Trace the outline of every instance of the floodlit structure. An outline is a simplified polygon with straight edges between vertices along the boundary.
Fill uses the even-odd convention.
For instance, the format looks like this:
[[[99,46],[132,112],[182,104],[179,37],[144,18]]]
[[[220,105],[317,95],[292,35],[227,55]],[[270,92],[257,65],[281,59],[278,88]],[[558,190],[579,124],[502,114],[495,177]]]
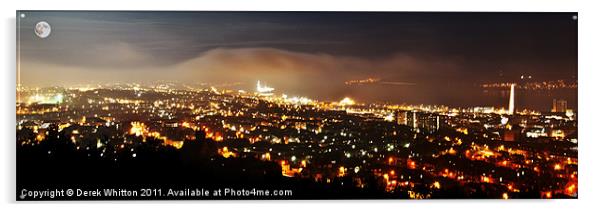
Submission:
[[[340,101],[339,100],[339,105],[344,106],[350,106],[355,104],[355,101],[348,97],[345,97],[345,98]]]
[[[515,94],[515,84],[511,84],[510,89],[509,107],[508,112],[509,115],[513,115],[515,108],[515,100],[514,102]]]
[[[261,94],[271,94],[274,89],[275,88],[269,87],[266,85],[261,85],[261,81],[257,80],[257,92]]]

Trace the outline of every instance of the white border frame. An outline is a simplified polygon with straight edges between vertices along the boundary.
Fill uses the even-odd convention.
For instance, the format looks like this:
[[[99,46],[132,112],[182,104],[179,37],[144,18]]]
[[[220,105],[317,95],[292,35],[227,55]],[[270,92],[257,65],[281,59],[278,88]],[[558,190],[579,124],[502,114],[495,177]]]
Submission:
[[[326,211],[330,210],[379,211],[428,210],[479,210],[483,211],[532,210],[561,211],[584,210],[596,208],[600,191],[600,149],[602,141],[598,136],[597,129],[602,118],[599,113],[601,84],[600,43],[602,36],[600,24],[602,12],[597,1],[524,0],[501,0],[497,1],[467,0],[404,1],[310,0],[288,1],[270,0],[252,1],[246,0],[193,1],[175,0],[153,2],[136,0],[132,1],[116,0],[88,1],[50,0],[42,1],[23,0],[2,3],[2,49],[0,58],[3,64],[2,79],[0,96],[3,101],[1,115],[0,135],[5,139],[0,140],[0,157],[2,161],[0,171],[0,191],[1,211],[38,211],[42,210],[79,211],[148,210],[152,211],[201,210],[262,210],[306,211],[311,210]],[[16,71],[16,10],[67,10],[231,10],[290,11],[488,11],[519,12],[579,12],[579,49],[579,71],[578,75],[579,91],[579,132],[580,187],[578,200],[516,200],[512,201],[494,200],[436,200],[418,201],[400,200],[326,201],[139,201],[15,202],[15,147],[14,136]]]

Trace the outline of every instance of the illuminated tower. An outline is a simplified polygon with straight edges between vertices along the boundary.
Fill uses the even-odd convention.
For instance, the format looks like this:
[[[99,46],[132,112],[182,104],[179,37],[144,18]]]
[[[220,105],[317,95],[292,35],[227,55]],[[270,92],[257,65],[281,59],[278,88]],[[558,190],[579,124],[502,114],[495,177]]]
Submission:
[[[511,84],[510,91],[509,106],[508,113],[509,115],[513,115],[515,108],[514,97],[515,99],[515,84]]]
[[[556,112],[565,113],[567,110],[567,101],[562,99],[553,99],[552,112]]]

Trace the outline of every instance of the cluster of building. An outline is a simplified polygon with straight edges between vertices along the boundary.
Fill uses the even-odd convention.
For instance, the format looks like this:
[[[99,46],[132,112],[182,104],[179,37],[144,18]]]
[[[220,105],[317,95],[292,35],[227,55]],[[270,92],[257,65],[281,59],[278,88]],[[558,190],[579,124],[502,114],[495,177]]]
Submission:
[[[256,92],[220,90],[213,87],[202,89],[173,89],[168,86],[144,87],[136,84],[105,88],[81,89],[65,89],[59,88],[22,90],[23,101],[17,102],[17,142],[21,145],[36,145],[59,132],[70,137],[72,142],[82,151],[93,149],[107,159],[118,161],[120,157],[136,157],[135,146],[147,142],[155,142],[162,147],[180,149],[183,144],[201,136],[218,143],[217,153],[224,157],[254,158],[280,164],[283,176],[308,179],[325,184],[339,184],[361,188],[375,188],[410,198],[464,197],[513,198],[532,198],[577,197],[577,114],[568,108],[565,100],[555,100],[552,112],[516,111],[510,109],[481,107],[469,108],[451,108],[444,106],[364,104],[347,98],[337,102],[324,102],[301,97],[274,94],[275,89],[258,83]],[[511,98],[509,108],[515,108]]]

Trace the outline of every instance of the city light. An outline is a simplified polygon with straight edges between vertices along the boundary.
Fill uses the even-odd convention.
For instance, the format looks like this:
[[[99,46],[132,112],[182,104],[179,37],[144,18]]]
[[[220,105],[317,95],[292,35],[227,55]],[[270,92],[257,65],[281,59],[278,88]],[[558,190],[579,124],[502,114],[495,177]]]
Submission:
[[[130,134],[138,136],[140,136],[147,132],[147,130],[145,124],[140,122],[132,122],[131,125]]]
[[[351,106],[355,104],[355,101],[348,97],[346,97],[340,101],[339,102],[338,104],[342,106]]]

